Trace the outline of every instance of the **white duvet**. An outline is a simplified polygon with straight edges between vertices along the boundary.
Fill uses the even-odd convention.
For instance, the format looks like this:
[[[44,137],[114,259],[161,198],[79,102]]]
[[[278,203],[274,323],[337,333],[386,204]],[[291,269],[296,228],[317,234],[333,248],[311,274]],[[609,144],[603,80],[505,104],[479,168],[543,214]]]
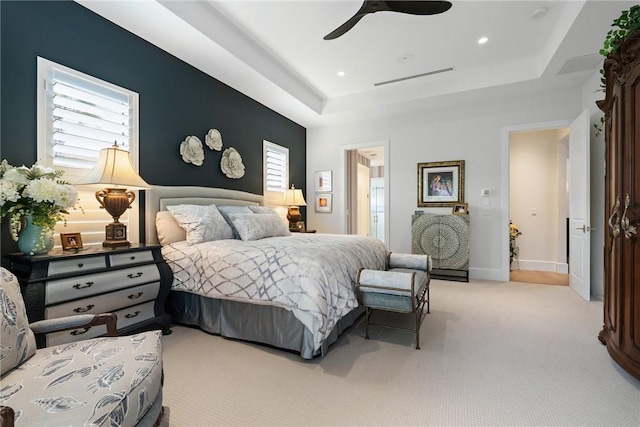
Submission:
[[[289,237],[272,237],[254,241],[228,240],[219,240],[192,245],[182,242],[164,246],[162,252],[174,275],[172,289],[214,298],[280,306],[290,311],[313,333],[315,349],[318,349],[340,318],[357,306],[355,291],[355,280],[359,268],[384,269],[388,253],[384,244],[376,238],[352,235],[294,234]]]

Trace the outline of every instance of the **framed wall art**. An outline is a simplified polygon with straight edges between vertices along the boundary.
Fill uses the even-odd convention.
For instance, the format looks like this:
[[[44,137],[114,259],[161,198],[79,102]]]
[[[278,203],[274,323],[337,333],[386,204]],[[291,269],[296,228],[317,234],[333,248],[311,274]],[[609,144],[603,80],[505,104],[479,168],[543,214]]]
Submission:
[[[418,163],[418,192],[417,205],[420,207],[443,207],[447,206],[452,207],[456,204],[464,203],[464,172],[465,160],[451,161],[436,162]]]
[[[332,213],[332,194],[315,194],[315,212],[322,213]]]
[[[315,192],[332,192],[332,171],[316,171],[314,180],[315,184]]]

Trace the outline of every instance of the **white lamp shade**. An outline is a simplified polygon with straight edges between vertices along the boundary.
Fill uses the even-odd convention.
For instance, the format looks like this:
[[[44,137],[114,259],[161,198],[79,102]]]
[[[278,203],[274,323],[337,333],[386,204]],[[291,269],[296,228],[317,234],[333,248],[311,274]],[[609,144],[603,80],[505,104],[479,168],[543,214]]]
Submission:
[[[116,145],[109,148],[100,150],[98,159],[93,169],[76,184],[97,184],[123,186],[132,189],[142,189],[149,188],[149,184],[144,181],[134,170],[128,151],[119,149]]]
[[[287,206],[307,206],[301,189],[296,189],[292,187],[292,188],[286,191],[284,200],[283,204]]]

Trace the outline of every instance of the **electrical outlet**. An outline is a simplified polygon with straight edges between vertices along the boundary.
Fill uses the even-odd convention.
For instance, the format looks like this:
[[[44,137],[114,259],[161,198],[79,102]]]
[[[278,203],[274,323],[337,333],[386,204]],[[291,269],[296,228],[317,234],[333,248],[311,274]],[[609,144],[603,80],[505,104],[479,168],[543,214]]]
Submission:
[[[537,208],[531,208],[531,216],[537,216]]]

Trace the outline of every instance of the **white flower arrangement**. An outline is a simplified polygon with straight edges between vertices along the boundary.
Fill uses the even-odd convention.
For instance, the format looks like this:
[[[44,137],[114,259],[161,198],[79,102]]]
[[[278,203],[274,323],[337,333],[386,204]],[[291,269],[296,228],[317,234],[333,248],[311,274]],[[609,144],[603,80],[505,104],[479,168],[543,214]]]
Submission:
[[[208,147],[212,150],[221,151],[223,145],[221,133],[216,129],[210,129],[205,136],[205,142]]]
[[[23,216],[32,215],[34,225],[42,227],[44,232],[52,232],[56,222],[64,220],[63,214],[67,214],[69,208],[75,208],[78,200],[78,193],[72,185],[62,180],[63,171],[56,170],[36,164],[29,168],[25,166],[15,167],[8,164],[7,160],[3,160],[0,164],[0,218],[8,217],[10,222],[10,230],[13,240],[17,241],[22,225]]]

